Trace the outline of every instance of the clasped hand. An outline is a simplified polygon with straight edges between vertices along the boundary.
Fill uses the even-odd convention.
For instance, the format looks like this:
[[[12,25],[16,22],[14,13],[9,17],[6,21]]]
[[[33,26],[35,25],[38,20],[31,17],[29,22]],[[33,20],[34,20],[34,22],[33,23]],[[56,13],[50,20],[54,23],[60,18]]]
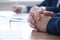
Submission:
[[[29,16],[28,20],[30,27],[34,28],[35,31],[39,31],[46,32],[46,28],[49,21],[52,17],[54,14],[54,13],[50,11],[46,11],[45,9],[39,9],[41,8],[34,6],[36,7],[32,7],[29,13],[30,13]]]

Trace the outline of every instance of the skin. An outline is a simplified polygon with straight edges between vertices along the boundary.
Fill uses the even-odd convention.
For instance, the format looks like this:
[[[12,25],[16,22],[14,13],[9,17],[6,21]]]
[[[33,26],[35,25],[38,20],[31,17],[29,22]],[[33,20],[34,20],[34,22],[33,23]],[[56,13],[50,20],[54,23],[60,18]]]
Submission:
[[[18,7],[14,5],[12,7],[12,11],[16,13],[17,14],[19,14],[21,12],[22,8],[20,7]]]
[[[41,32],[46,32],[46,28],[49,21],[52,17],[55,14],[52,12],[51,11],[41,10],[40,11],[38,9],[36,10],[36,8],[35,9],[33,8],[30,10],[30,15],[29,15],[28,23],[29,22],[31,27],[34,28],[35,31],[41,31]],[[38,10],[38,11],[37,11]]]

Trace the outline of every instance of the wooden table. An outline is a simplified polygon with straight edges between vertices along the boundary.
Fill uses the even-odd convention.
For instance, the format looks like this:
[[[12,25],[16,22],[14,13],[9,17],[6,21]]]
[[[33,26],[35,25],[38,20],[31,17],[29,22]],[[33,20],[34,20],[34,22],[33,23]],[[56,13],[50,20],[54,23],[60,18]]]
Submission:
[[[46,33],[38,32],[32,31],[31,39],[34,40],[60,40],[60,36],[58,36]]]

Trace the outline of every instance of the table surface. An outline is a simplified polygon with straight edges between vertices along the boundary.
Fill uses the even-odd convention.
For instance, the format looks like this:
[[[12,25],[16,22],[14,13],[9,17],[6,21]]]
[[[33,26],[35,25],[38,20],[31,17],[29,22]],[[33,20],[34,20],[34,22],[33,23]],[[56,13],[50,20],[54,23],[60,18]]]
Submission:
[[[37,32],[33,31],[33,29],[29,27],[29,25],[25,22],[11,22],[11,28],[9,30],[5,31],[0,31],[0,40],[60,40],[60,36],[52,35],[47,33]]]
[[[1,25],[4,25],[2,29],[2,26],[0,26],[0,40],[60,40],[60,36],[56,36],[56,35],[48,34],[49,33],[35,32],[35,31],[33,31],[33,29],[30,27],[28,23],[27,20],[25,20],[27,18],[25,17],[25,19],[24,19],[24,17],[23,17],[23,21],[22,20],[19,21],[19,20],[16,21],[16,20],[13,20],[10,22],[10,26],[11,28],[7,28],[6,26],[7,26],[7,24],[5,25],[5,23]],[[18,18],[16,16],[12,18]],[[26,16],[26,15],[25,15]],[[6,30],[7,29],[7,30]]]

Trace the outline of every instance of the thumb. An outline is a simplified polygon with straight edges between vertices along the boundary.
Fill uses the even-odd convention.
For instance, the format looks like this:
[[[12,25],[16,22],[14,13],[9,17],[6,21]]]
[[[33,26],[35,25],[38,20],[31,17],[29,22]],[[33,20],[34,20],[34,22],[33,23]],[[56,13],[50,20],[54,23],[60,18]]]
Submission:
[[[43,14],[47,16],[53,16],[55,14],[53,12],[49,11],[44,11]]]

